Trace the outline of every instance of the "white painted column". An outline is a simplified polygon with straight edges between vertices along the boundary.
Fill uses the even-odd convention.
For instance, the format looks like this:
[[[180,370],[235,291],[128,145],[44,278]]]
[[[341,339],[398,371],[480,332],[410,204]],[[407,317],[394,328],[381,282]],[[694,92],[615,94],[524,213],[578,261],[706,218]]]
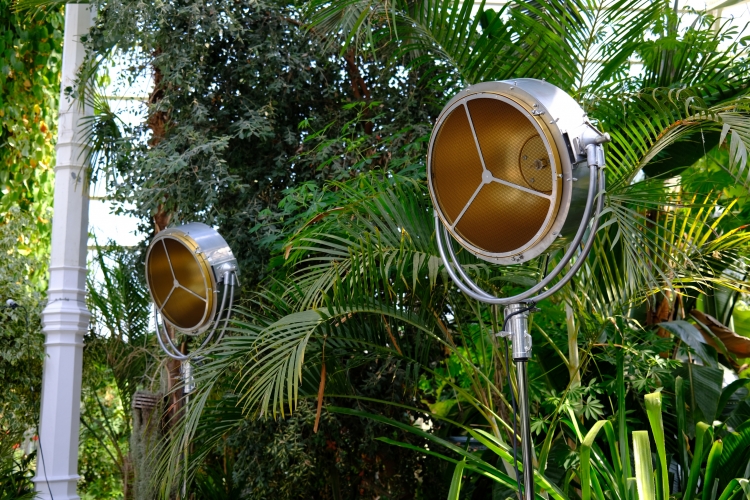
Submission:
[[[36,489],[41,499],[68,500],[77,499],[77,475],[83,346],[83,337],[88,327],[90,315],[85,302],[86,263],[88,232],[88,185],[85,181],[85,145],[81,119],[93,112],[77,100],[67,99],[64,89],[73,85],[78,70],[84,58],[85,50],[79,38],[90,30],[92,16],[88,4],[68,4],[66,8],[61,81],[61,89],[55,182],[48,303],[42,314],[43,330],[46,336],[39,435],[37,475],[34,479]]]

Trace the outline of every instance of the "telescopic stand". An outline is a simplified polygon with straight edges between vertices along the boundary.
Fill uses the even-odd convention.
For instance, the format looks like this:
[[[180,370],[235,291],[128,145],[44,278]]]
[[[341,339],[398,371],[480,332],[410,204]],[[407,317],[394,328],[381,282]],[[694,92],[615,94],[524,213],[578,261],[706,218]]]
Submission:
[[[533,448],[531,438],[527,363],[531,356],[532,344],[532,338],[528,331],[528,315],[531,308],[526,304],[511,304],[505,307],[506,328],[502,335],[510,337],[512,345],[512,356],[517,372],[518,400],[521,425],[522,460],[523,466],[523,500],[534,500]]]

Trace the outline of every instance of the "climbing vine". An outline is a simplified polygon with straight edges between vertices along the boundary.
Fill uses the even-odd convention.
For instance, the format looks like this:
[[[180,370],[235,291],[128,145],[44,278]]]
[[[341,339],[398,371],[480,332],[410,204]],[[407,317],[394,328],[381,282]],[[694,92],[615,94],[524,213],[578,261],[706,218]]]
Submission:
[[[51,232],[51,209],[53,197],[55,142],[56,138],[63,31],[64,27],[62,9],[50,10],[43,12],[15,12],[11,0],[0,0],[0,222],[7,223],[12,215],[11,208],[16,207],[31,216],[33,223],[20,235],[16,250],[22,255],[35,254],[39,256],[47,253]],[[30,269],[32,279],[43,288],[44,269]]]

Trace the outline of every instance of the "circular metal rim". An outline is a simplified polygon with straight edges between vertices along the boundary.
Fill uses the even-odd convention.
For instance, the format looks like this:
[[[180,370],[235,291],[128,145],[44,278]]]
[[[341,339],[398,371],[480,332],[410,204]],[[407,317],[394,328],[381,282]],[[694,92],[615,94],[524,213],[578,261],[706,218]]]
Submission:
[[[165,321],[178,330],[193,335],[200,334],[210,326],[215,313],[216,304],[215,299],[216,283],[211,264],[199,250],[199,246],[195,240],[175,227],[159,232],[154,238],[149,246],[145,259],[145,271],[148,291],[156,309]],[[150,278],[149,265],[152,249],[160,242],[164,245],[163,240],[172,239],[177,241],[188,249],[202,271],[202,276],[207,295],[206,304],[202,318],[195,326],[186,328],[181,327],[173,323],[163,312],[163,303],[160,308],[153,292]],[[167,252],[166,246],[164,246],[165,253]]]
[[[517,96],[508,94],[500,86],[507,85],[509,90],[516,88],[507,82],[486,82],[483,86],[496,84],[498,88],[490,90],[478,89],[474,91],[470,88],[458,94],[444,107],[435,123],[428,147],[427,170],[428,185],[433,204],[439,217],[452,236],[465,248],[473,254],[482,259],[493,263],[510,264],[520,263],[537,256],[547,249],[555,238],[567,215],[570,202],[570,188],[567,182],[560,182],[560,176],[570,172],[571,168],[567,159],[563,159],[559,153],[559,145],[561,141],[555,140],[555,135],[539,116],[550,116],[546,109],[540,108],[538,103],[529,104]],[[553,190],[549,196],[551,201],[545,221],[535,235],[524,245],[510,252],[498,253],[490,253],[473,245],[454,230],[455,226],[449,223],[444,215],[433,186],[432,177],[432,156],[436,138],[441,127],[449,115],[459,106],[464,106],[467,101],[481,98],[490,98],[499,100],[512,106],[526,117],[536,129],[548,152],[555,177],[552,184]],[[547,241],[551,231],[556,231],[551,241]],[[534,101],[533,96],[526,95],[527,99]],[[466,112],[469,117],[471,113],[466,106]]]

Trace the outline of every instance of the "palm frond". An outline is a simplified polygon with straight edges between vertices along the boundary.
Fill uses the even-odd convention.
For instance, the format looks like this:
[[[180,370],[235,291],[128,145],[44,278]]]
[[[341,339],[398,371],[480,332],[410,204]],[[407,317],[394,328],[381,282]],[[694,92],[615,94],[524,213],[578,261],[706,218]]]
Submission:
[[[750,244],[750,233],[741,226],[720,235],[718,228],[731,211],[731,205],[716,215],[715,209],[720,201],[715,194],[700,198],[660,187],[661,182],[651,181],[634,185],[608,197],[608,206],[603,215],[604,221],[591,256],[576,280],[575,292],[596,311],[607,316],[616,315],[651,296],[668,290],[688,292],[722,286],[732,289],[747,289],[748,284],[722,273],[723,269],[736,265],[741,253]]]
[[[644,63],[644,75],[642,81],[643,87],[657,87],[711,85],[725,93],[747,88],[748,60],[748,48],[743,40],[746,27],[736,27],[732,19],[718,19],[706,13],[698,13],[693,22],[679,34],[677,30],[682,21],[676,14],[667,9],[664,13],[665,19],[660,23],[664,30],[659,37],[643,42],[637,50]]]
[[[544,61],[546,45],[537,32],[520,29],[514,25],[511,3],[505,6],[498,12],[485,8],[484,1],[477,5],[457,0],[427,0],[420,2],[356,1],[332,3],[314,0],[309,4],[308,12],[312,28],[332,36],[343,35],[342,52],[353,46],[373,50],[388,50],[395,65],[403,65],[409,68],[420,68],[425,78],[432,82],[440,81],[443,88],[489,80],[516,77],[544,77],[551,72]]]
[[[58,9],[69,3],[73,3],[66,0],[14,0],[13,9],[18,12],[27,12],[36,14],[51,9]],[[86,4],[90,2],[86,1],[77,1],[75,3],[79,3]]]
[[[150,297],[144,284],[138,280],[138,255],[131,251],[111,244],[104,246],[97,245],[94,257],[96,261],[99,280],[94,276],[89,278],[88,287],[88,299],[92,310],[94,323],[107,330],[109,334],[127,342],[136,342],[149,333],[150,311]]]
[[[720,144],[704,144],[703,155],[715,146],[720,146],[728,136],[733,144],[730,164],[726,167],[728,171],[741,185],[750,186],[750,178],[747,174],[747,148],[750,143],[750,102],[744,96],[719,105],[707,106],[697,91],[689,89],[660,89],[618,96],[617,100],[600,100],[591,112],[599,121],[600,126],[611,134],[612,142],[607,149],[608,189],[616,190],[628,185],[639,171],[645,168],[650,175],[660,171],[660,165],[664,165],[670,170],[675,171],[688,167],[700,157],[692,158],[688,164],[675,163],[672,158],[662,157],[669,147],[678,143],[682,144],[698,135],[704,139],[703,134],[722,132]]]
[[[514,18],[520,26],[517,30],[535,33],[541,41],[542,57],[541,63],[549,67],[546,79],[582,98],[588,88],[597,89],[606,83],[623,80],[631,58],[637,48],[643,41],[650,28],[659,17],[665,4],[650,0],[579,0],[575,2],[553,0],[542,3],[532,2],[518,2],[513,9]]]

